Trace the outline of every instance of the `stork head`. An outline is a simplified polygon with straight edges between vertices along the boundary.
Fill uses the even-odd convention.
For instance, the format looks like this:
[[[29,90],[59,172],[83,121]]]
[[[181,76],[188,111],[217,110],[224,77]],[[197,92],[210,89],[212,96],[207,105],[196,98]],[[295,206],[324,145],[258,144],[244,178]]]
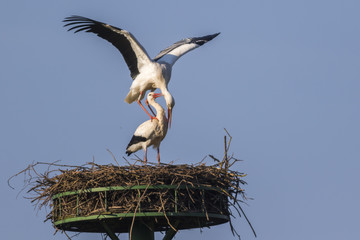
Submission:
[[[149,92],[147,96],[147,100],[150,101],[154,100],[159,97],[164,96],[160,93]]]

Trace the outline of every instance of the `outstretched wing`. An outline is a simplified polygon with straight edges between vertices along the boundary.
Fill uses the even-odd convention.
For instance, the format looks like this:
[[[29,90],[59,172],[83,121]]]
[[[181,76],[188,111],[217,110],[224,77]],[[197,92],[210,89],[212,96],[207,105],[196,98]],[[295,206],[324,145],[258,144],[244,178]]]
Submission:
[[[169,47],[161,51],[154,59],[154,61],[162,61],[166,62],[171,65],[175,63],[177,59],[186,53],[202,45],[211,40],[220,34],[221,33],[215,33],[217,34],[208,35],[201,37],[186,38],[175,43]]]
[[[91,32],[96,34],[100,37],[110,42],[119,50],[128,66],[131,73],[131,76],[134,80],[140,72],[142,67],[147,64],[151,62],[151,60],[148,55],[146,51],[131,33],[127,31],[104,23],[80,16],[72,16],[64,19],[65,24],[64,27],[70,27],[68,31],[74,30],[74,34],[81,31]]]

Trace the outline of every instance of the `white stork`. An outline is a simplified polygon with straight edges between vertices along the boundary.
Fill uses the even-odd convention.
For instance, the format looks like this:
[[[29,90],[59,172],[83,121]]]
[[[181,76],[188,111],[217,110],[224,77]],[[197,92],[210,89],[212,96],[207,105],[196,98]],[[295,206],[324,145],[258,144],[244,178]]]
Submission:
[[[168,90],[168,84],[170,80],[172,67],[179,57],[192,50],[202,45],[216,37],[219,33],[214,34],[201,37],[186,38],[175,43],[162,51],[152,60],[150,58],[145,50],[131,33],[127,31],[104,23],[80,16],[72,16],[64,19],[65,27],[71,26],[67,31],[75,30],[74,32],[84,31],[94,33],[113,44],[121,53],[130,71],[130,74],[134,81],[131,86],[128,94],[125,100],[128,104],[137,101],[138,103],[153,120],[153,118],[140,102],[144,97],[147,90],[153,91],[159,88],[163,95],[167,105],[169,126],[171,126],[171,120],[172,110],[175,104],[175,100]]]
[[[168,128],[168,123],[165,114],[164,110],[161,105],[156,102],[155,103],[155,99],[163,95],[159,93],[150,92],[147,97],[147,101],[154,107],[157,113],[155,120],[148,120],[140,125],[136,130],[127,147],[126,152],[129,157],[133,153],[141,149],[145,149],[145,155],[144,159],[145,165],[147,162],[147,149],[150,145],[157,149],[157,160],[160,165],[160,151],[159,149],[161,141],[165,138]]]

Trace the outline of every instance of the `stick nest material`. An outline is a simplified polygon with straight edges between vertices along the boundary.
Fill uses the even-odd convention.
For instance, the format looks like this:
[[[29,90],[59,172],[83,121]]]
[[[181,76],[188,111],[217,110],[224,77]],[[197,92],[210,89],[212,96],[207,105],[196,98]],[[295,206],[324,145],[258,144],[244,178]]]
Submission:
[[[128,164],[127,166],[99,165],[92,162],[81,166],[71,166],[52,163],[35,163],[16,175],[24,173],[31,178],[27,181],[31,187],[27,192],[31,195],[30,199],[39,209],[45,206],[50,206],[51,210],[44,221],[50,220],[54,223],[58,221],[74,217],[118,213],[131,213],[142,212],[154,212],[163,213],[167,220],[167,227],[173,227],[166,216],[167,212],[179,212],[184,213],[205,212],[208,220],[208,215],[213,213],[228,216],[230,221],[230,226],[233,233],[239,236],[231,224],[231,217],[235,217],[230,209],[234,209],[240,215],[244,215],[250,226],[252,228],[240,205],[246,198],[243,187],[247,183],[243,180],[244,174],[230,169],[232,165],[240,160],[226,156],[230,141],[227,145],[225,136],[225,156],[221,161],[211,155],[208,155],[217,163],[209,166],[201,162],[194,165],[170,165],[164,164],[157,166]],[[130,188],[120,191],[108,191],[106,195],[104,191],[96,192],[89,191],[89,189],[104,187],[117,187],[120,186]],[[53,196],[66,192],[75,192],[82,192],[78,195],[70,195],[53,199]],[[36,167],[46,164],[49,168],[43,173],[38,173]],[[155,189],[147,187],[152,186],[163,186],[172,184],[176,188]],[[143,190],[131,190],[130,187],[139,185],[148,186]],[[208,187],[213,190],[204,191],[200,190]],[[176,195],[173,190],[177,189]]]

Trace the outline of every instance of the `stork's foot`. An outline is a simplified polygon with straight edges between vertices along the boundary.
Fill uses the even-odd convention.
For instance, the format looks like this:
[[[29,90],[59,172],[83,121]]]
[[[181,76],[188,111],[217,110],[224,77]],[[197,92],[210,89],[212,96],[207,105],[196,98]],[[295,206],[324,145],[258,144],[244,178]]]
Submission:
[[[155,117],[150,116],[151,120],[151,121],[155,119],[155,120],[160,121]]]

